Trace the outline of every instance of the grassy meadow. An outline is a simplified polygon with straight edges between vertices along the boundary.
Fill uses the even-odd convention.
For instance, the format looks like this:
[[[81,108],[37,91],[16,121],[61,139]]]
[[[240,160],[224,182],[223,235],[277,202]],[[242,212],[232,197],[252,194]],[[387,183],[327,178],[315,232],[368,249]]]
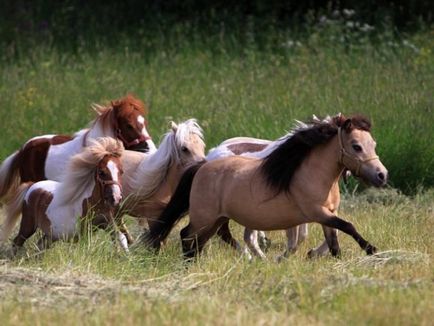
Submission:
[[[271,232],[272,246],[267,253],[269,260],[249,262],[214,239],[197,261],[187,266],[183,263],[179,241],[179,226],[170,236],[167,247],[157,256],[137,245],[128,256],[115,249],[106,234],[98,232],[75,243],[58,243],[46,252],[40,254],[30,240],[24,251],[14,261],[0,255],[0,321],[1,325],[92,324],[254,324],[322,324],[430,325],[434,314],[434,271],[432,262],[434,223],[434,110],[433,100],[434,78],[434,31],[429,29],[397,37],[386,32],[371,34],[367,31],[348,29],[345,22],[314,28],[305,34],[295,34],[270,27],[263,30],[253,25],[232,35],[222,27],[215,33],[205,35],[197,26],[176,26],[168,33],[152,37],[139,31],[135,40],[120,37],[100,43],[84,39],[69,49],[42,42],[21,41],[13,48],[5,48],[0,60],[0,119],[1,123],[0,160],[4,159],[32,136],[51,133],[71,133],[84,127],[94,117],[89,104],[106,102],[132,92],[150,105],[149,129],[157,144],[170,122],[195,117],[203,128],[208,149],[233,136],[251,136],[275,140],[292,127],[294,119],[303,120],[315,115],[363,113],[371,118],[379,156],[390,172],[390,188],[383,190],[353,191],[355,184],[345,190],[340,215],[354,223],[362,235],[381,250],[377,256],[367,257],[347,235],[340,234],[343,258],[306,259],[307,250],[323,240],[320,227],[312,225],[307,242],[302,244],[298,252],[282,263],[275,263],[275,257],[284,251],[285,241],[283,232]],[[237,239],[242,239],[242,228],[232,223]],[[140,231],[131,218],[128,223],[136,236]]]

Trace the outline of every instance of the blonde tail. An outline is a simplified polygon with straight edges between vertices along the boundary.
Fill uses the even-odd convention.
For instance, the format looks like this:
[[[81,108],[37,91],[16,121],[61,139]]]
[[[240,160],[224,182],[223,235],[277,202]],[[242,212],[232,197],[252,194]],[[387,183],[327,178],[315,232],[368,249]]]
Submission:
[[[11,193],[15,192],[21,182],[19,174],[19,170],[17,166],[17,160],[19,157],[20,151],[17,151],[5,159],[0,166],[0,199]]]
[[[6,217],[5,221],[1,227],[0,234],[0,243],[7,241],[13,229],[17,223],[22,209],[23,202],[27,192],[33,183],[34,182],[28,182],[22,184],[18,187],[5,206],[6,212]]]

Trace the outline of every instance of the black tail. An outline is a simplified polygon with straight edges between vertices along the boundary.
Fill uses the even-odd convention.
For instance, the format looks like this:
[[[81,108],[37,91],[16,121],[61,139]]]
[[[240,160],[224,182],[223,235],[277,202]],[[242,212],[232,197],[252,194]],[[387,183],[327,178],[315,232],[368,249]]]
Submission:
[[[195,175],[199,169],[207,161],[203,161],[192,166],[187,169],[182,176],[178,185],[170,201],[158,219],[154,221],[150,227],[150,230],[146,237],[146,243],[153,248],[158,250],[161,242],[165,240],[176,223],[184,216],[188,213],[190,193],[193,180]]]

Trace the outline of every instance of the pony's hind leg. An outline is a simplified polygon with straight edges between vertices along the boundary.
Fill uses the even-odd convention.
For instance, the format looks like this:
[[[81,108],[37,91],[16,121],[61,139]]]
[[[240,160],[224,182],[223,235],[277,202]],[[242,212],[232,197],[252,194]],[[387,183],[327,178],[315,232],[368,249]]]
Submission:
[[[19,231],[17,235],[14,239],[12,245],[12,252],[14,256],[17,253],[20,248],[22,248],[26,240],[29,238],[36,232],[37,228],[35,221],[32,217],[33,216],[27,216],[23,211],[23,214],[20,225]]]
[[[245,228],[244,233],[244,240],[247,246],[253,255],[254,255],[262,259],[266,259],[265,255],[261,249],[258,242],[258,231]]]
[[[228,219],[217,229],[217,234],[224,242],[228,244],[233,248],[238,251],[242,251],[240,244],[233,237],[230,231],[229,226],[229,219]]]
[[[199,228],[195,227],[191,222],[184,228],[180,231],[183,253],[185,259],[191,259],[196,257],[202,250],[204,246],[209,239],[217,230],[219,223],[215,223],[214,225],[210,226],[203,226]]]

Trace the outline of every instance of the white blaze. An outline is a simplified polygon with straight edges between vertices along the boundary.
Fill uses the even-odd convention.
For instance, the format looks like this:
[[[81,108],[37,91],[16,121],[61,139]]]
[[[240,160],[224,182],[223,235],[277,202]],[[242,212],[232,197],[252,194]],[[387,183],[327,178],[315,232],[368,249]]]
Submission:
[[[107,164],[107,168],[108,168],[112,176],[112,180],[118,183],[119,183],[119,179],[118,176],[119,170],[117,166],[114,162],[110,160]],[[122,195],[121,190],[118,184],[111,185],[112,189],[113,195],[115,205],[119,204],[122,199]]]

